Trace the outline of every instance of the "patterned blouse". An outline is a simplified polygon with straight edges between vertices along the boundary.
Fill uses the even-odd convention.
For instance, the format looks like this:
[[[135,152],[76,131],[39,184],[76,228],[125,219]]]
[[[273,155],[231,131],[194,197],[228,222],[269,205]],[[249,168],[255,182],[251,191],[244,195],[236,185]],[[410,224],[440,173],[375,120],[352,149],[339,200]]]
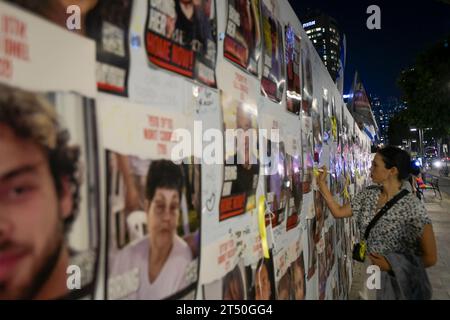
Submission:
[[[367,242],[367,247],[369,252],[385,255],[389,253],[413,253],[417,255],[421,255],[420,241],[424,228],[425,224],[431,224],[431,220],[428,215],[424,206],[414,194],[410,193],[401,199],[389,209],[375,225],[370,232]],[[355,196],[351,202],[352,212],[360,232],[360,239],[364,239],[364,234],[367,227],[374,216],[379,211],[376,211],[377,204],[381,189],[377,187],[369,187]],[[407,185],[403,184],[402,188],[409,189]]]

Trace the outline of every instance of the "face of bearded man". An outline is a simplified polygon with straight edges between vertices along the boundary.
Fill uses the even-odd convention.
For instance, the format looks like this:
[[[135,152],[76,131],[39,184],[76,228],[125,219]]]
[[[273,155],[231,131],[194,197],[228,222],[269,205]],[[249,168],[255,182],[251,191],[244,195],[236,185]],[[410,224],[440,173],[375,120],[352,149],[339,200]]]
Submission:
[[[56,190],[46,154],[39,146],[31,141],[17,137],[9,127],[0,123],[0,149],[2,153],[0,157],[0,300],[9,299],[28,299],[35,298],[42,288],[65,288],[65,282],[55,284],[50,282],[55,278],[55,268],[59,262],[64,247],[64,233],[63,222],[66,217],[71,214],[72,203],[70,192],[63,192],[60,197]],[[55,292],[55,298],[65,293]]]

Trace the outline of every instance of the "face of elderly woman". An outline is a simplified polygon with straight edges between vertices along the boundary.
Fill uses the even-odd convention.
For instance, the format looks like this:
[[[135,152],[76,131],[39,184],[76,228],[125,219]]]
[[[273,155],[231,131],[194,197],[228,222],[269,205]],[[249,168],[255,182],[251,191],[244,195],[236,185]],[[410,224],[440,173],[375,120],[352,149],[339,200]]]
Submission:
[[[148,230],[152,244],[158,247],[164,247],[172,244],[178,223],[180,211],[180,200],[178,191],[174,189],[161,188],[157,188],[154,196],[148,207],[147,216]]]

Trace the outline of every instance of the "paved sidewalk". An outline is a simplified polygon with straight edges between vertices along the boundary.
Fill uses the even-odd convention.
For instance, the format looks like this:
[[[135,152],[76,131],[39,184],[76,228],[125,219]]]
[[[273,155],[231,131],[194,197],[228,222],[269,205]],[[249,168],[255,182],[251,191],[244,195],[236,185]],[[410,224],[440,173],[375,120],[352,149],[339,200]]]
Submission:
[[[438,263],[433,267],[428,269],[428,273],[433,289],[433,300],[450,300],[450,195],[442,192],[443,199],[441,201],[438,196],[435,199],[433,191],[426,191],[425,198],[425,205],[432,221],[437,243],[438,257]]]
[[[439,196],[435,197],[432,190],[425,190],[425,205],[429,215],[432,220],[437,243],[438,257],[438,262],[434,267],[427,269],[428,273],[433,289],[433,300],[450,300],[450,195],[442,191],[442,201]],[[355,263],[354,267],[353,282],[351,291],[349,295],[349,300],[360,300],[359,292],[363,284],[363,264]]]

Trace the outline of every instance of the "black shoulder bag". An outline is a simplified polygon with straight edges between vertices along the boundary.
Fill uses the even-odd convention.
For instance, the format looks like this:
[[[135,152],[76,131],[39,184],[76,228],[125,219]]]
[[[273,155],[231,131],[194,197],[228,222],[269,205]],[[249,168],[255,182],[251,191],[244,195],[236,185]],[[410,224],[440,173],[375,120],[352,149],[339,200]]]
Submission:
[[[379,211],[371,221],[365,231],[364,238],[365,239],[354,245],[352,256],[354,260],[361,262],[365,261],[367,245],[366,242],[369,236],[371,230],[382,216],[396,203],[402,198],[407,195],[410,191],[404,189],[401,191],[389,201],[385,204],[383,208]]]

